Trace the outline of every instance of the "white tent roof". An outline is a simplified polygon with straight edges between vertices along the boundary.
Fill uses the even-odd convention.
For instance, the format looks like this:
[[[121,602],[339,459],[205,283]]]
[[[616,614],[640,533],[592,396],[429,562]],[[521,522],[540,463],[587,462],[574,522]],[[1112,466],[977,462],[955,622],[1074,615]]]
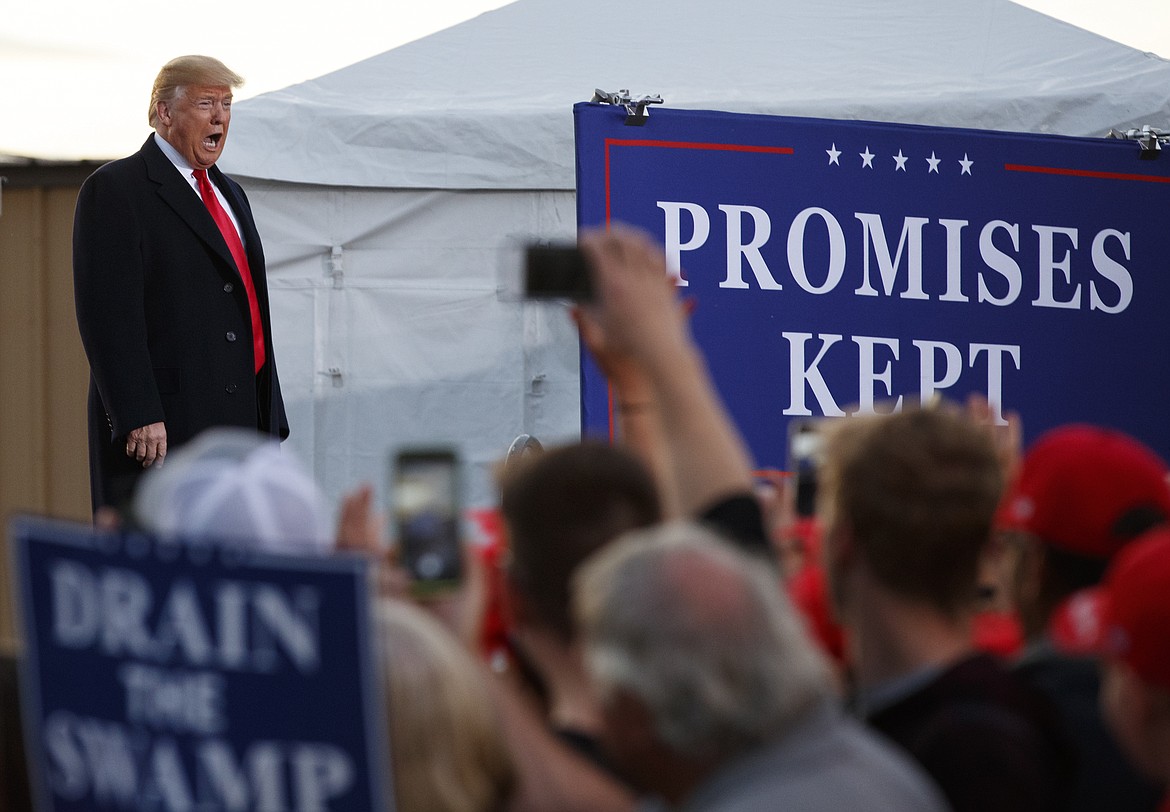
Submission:
[[[1170,126],[1170,63],[1004,0],[970,0],[964,3],[929,0],[805,2],[801,0],[588,0],[522,0],[323,77],[240,102],[224,167],[233,173],[256,178],[335,186],[472,189],[574,189],[572,104],[590,98],[595,88],[661,94],[668,106],[741,112],[872,120],[1072,135],[1103,135],[1111,127]]]
[[[456,443],[470,466],[469,504],[493,503],[492,467],[517,433],[530,433],[547,443],[579,432],[578,346],[573,325],[559,309],[509,300],[500,290],[507,235],[570,238],[575,231],[573,105],[601,90],[662,95],[670,107],[1087,135],[1148,124],[1170,130],[1170,63],[1002,0],[837,0],[828,4],[799,0],[520,0],[509,6],[312,81],[239,103],[222,167],[244,181],[265,241],[276,353],[292,430],[289,443],[333,498],[360,481],[382,482],[387,449],[409,444]]]

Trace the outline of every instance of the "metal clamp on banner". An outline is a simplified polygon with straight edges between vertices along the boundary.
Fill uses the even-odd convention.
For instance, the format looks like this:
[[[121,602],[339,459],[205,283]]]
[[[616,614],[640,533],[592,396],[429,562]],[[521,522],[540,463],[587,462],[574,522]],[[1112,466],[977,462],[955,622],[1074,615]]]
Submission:
[[[1158,157],[1164,145],[1170,144],[1170,132],[1161,130],[1144,124],[1140,129],[1132,128],[1123,132],[1111,128],[1106,137],[1137,141],[1140,148],[1140,159],[1151,160]]]
[[[631,97],[628,89],[622,89],[615,93],[610,93],[596,88],[591,101],[614,105],[623,106],[627,113],[625,125],[643,126],[649,115],[648,105],[653,104],[662,104],[663,100],[660,95],[644,95],[636,97]]]

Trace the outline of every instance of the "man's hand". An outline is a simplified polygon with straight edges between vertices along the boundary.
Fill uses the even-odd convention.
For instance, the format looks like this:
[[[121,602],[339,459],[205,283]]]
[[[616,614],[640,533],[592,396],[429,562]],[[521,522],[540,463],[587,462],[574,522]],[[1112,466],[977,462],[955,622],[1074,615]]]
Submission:
[[[140,462],[145,469],[156,463],[161,466],[167,452],[167,436],[164,422],[157,422],[133,430],[127,435],[126,454]]]
[[[359,554],[368,557],[375,567],[377,590],[380,597],[403,599],[409,599],[409,577],[405,570],[398,566],[394,548],[383,546],[384,517],[373,509],[373,488],[368,484],[364,484],[343,496],[339,513],[335,549],[339,551]]]
[[[662,250],[643,233],[614,223],[607,231],[587,231],[581,234],[578,244],[589,260],[597,290],[597,302],[584,308],[589,328],[587,338],[604,346],[611,358],[632,357],[647,368],[669,361],[680,350],[690,346],[685,309],[678,300],[676,283],[668,273]]]
[[[974,392],[968,398],[966,405],[966,413],[969,420],[984,430],[992,442],[1006,483],[1011,482],[1017,472],[1023,456],[1023,438],[1022,423],[1019,413],[1015,411],[1009,411],[1003,414],[1004,424],[996,423],[995,411],[985,397]]]

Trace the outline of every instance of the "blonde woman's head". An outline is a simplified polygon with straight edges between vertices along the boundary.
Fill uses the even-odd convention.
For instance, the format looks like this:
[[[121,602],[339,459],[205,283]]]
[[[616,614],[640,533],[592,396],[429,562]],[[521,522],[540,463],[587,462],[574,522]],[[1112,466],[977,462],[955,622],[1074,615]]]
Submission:
[[[381,639],[394,790],[399,812],[486,812],[502,808],[516,781],[513,763],[482,674],[472,657],[439,622],[416,607],[400,602],[386,602],[379,609],[379,631]]]

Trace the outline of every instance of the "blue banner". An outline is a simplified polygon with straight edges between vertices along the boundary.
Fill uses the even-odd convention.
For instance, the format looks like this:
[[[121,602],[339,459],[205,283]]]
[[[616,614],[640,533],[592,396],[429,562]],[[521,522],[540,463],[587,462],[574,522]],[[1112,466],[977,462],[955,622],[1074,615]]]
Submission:
[[[1056,425],[1083,420],[1128,431],[1170,459],[1170,425],[1160,412],[1170,394],[1170,156],[1145,161],[1134,142],[847,121],[819,120],[654,108],[644,126],[627,126],[622,107],[586,103],[575,106],[579,225],[631,223],[656,234],[679,277],[680,294],[697,301],[691,325],[719,389],[761,468],[786,468],[789,421],[891,410],[909,401],[987,395],[1000,418],[1007,409],[1020,412],[1027,440]],[[612,433],[613,420],[604,378],[586,361],[582,377],[583,429],[590,433]]]
[[[40,810],[58,812],[105,810],[386,810],[388,762],[370,624],[371,599],[365,562],[352,558],[240,557],[227,551],[158,542],[138,534],[95,534],[91,528],[22,517],[12,523],[25,647],[22,681],[27,744]]]

